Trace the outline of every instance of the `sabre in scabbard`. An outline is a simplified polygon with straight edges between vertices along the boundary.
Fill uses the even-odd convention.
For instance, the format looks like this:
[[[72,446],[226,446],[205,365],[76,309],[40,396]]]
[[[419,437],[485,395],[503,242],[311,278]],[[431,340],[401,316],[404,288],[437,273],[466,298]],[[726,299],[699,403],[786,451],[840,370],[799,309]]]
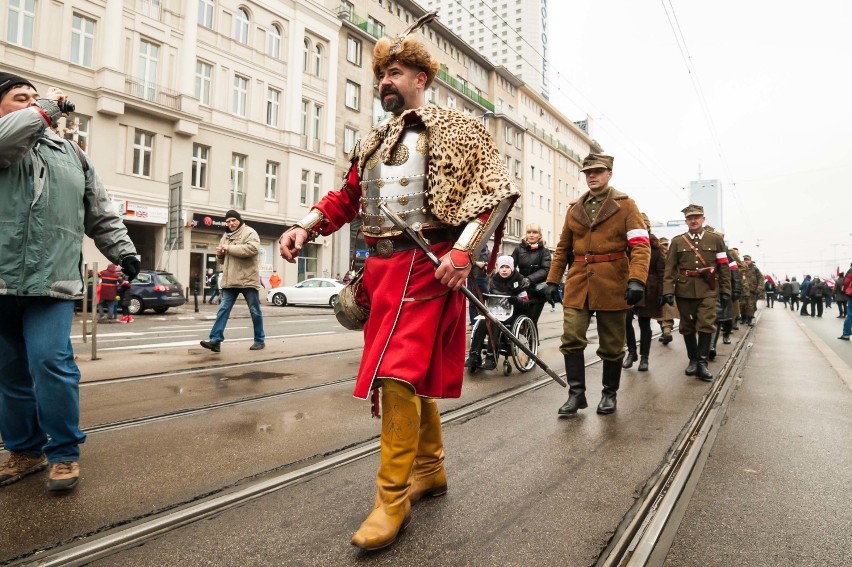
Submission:
[[[461,287],[460,290],[488,321],[497,326],[504,335],[529,357],[556,382],[564,387],[568,387],[566,381],[555,372],[543,361],[525,344],[488,311],[487,307],[479,300],[471,290],[466,287]],[[379,207],[383,214],[387,216],[395,226],[399,229],[423,251],[436,268],[440,266],[441,262],[430,249],[419,234],[406,224],[404,220],[382,203]]]

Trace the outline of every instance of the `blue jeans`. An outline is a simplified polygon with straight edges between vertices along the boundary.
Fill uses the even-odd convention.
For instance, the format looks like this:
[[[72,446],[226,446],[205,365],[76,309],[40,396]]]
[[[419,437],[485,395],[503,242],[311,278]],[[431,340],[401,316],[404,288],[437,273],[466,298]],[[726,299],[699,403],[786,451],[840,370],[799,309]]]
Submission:
[[[85,435],[79,428],[79,388],[80,372],[73,358],[70,334],[74,305],[74,301],[40,297],[23,298],[12,296],[0,296],[0,312],[4,313],[3,323],[0,327],[0,432],[7,450],[33,455],[46,454],[50,463],[79,460],[79,444],[85,441]]]
[[[847,300],[847,308],[846,315],[843,326],[843,330],[842,334],[845,336],[852,336],[852,309],[849,308],[852,307],[852,298]]]
[[[214,342],[222,342],[224,339],[224,330],[233,306],[239,294],[242,293],[248,305],[253,324],[254,342],[263,344],[265,340],[265,336],[263,328],[262,314],[259,299],[258,289],[252,288],[226,288],[221,290],[221,298],[215,321],[210,333],[210,340]]]

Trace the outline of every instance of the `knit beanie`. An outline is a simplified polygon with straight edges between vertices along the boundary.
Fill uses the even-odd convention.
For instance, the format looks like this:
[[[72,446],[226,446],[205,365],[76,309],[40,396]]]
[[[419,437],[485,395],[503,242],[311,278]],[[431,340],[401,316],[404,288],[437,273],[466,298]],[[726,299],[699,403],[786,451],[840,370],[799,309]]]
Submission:
[[[225,215],[225,219],[233,218],[238,219],[239,223],[236,228],[232,230],[228,227],[228,233],[232,233],[239,229],[243,225],[243,221],[241,217],[240,213],[235,210],[228,210]]]
[[[506,266],[513,270],[514,270],[514,259],[510,256],[505,255],[498,257],[496,266],[497,265],[498,269],[501,267]]]
[[[28,80],[20,76],[6,72],[0,72],[0,101],[5,94],[15,86],[24,85],[28,85],[37,91],[36,87]]]

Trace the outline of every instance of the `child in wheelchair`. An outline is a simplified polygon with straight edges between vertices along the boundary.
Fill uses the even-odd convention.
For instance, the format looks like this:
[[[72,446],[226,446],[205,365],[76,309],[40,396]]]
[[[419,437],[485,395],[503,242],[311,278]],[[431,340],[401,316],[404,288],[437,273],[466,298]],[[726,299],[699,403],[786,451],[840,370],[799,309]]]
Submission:
[[[511,256],[500,256],[497,260],[497,269],[490,278],[490,293],[486,298],[486,305],[491,313],[507,327],[511,329],[515,319],[523,312],[523,307],[529,301],[527,291],[530,281],[515,270],[514,261]],[[469,353],[464,366],[472,371],[477,369],[490,370],[496,368],[496,362],[493,344],[488,347],[483,361],[481,353],[486,335],[490,332],[490,336],[496,338],[499,334],[499,330],[487,320],[482,320],[474,328]]]

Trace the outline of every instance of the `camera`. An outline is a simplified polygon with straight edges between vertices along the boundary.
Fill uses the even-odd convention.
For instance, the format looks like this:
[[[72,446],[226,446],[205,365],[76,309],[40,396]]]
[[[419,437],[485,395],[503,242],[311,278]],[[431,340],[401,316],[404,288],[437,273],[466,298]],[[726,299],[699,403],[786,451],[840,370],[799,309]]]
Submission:
[[[59,101],[57,105],[60,111],[65,114],[69,114],[74,112],[76,108],[75,104],[67,98]]]

